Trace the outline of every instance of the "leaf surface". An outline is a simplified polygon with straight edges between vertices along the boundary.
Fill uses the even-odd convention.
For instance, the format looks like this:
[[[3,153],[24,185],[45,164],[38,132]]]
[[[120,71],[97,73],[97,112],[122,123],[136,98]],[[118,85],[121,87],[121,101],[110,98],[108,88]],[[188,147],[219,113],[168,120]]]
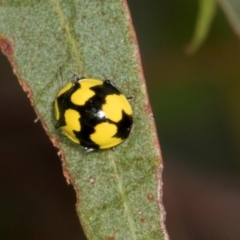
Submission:
[[[118,0],[74,0],[61,1],[53,0],[49,1],[37,0],[10,1],[2,0],[0,4],[0,47],[10,61],[23,89],[28,92],[31,102],[52,142],[59,150],[62,160],[64,174],[68,182],[73,184],[77,194],[77,212],[88,239],[136,240],[147,239],[168,239],[163,223],[164,215],[161,197],[161,179],[162,163],[151,108],[148,101],[135,35],[126,3]],[[131,102],[134,112],[134,128],[128,139],[113,150],[99,151],[88,153],[79,146],[73,143],[54,128],[55,122],[53,111],[53,101],[61,86],[71,80],[73,74],[102,79],[111,79],[125,95],[134,97]],[[62,67],[64,79],[62,84],[58,67]]]

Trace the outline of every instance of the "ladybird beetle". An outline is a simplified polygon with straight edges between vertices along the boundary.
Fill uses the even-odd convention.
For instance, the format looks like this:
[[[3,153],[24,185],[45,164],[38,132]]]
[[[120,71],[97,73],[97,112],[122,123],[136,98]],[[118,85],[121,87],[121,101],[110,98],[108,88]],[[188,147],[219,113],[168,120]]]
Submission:
[[[74,74],[72,82],[67,83],[58,93],[54,102],[55,116],[57,121],[55,128],[61,128],[67,137],[74,142],[82,146],[89,151],[97,149],[105,149],[114,147],[127,138],[131,130],[133,122],[133,112],[128,100],[114,85],[110,80],[104,80],[79,77]]]

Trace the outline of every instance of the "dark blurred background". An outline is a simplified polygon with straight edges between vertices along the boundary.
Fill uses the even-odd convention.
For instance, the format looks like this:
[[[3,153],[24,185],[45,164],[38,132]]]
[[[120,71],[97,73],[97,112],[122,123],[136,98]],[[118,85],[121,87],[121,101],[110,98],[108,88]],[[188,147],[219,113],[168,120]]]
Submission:
[[[171,240],[240,240],[240,147],[240,43],[230,27],[223,12],[219,8],[206,41],[200,50],[193,56],[186,55],[185,48],[193,34],[198,8],[198,0],[148,0],[128,0],[139,43],[144,71],[158,131],[165,166],[163,175],[164,187],[164,203],[167,214],[166,224]],[[6,58],[0,52],[0,200],[0,239],[11,239],[40,240],[45,239],[84,240],[75,211],[76,198],[72,187],[67,185],[62,173],[61,163],[54,148],[45,133],[40,123],[32,124],[36,116],[25,93],[21,89]]]

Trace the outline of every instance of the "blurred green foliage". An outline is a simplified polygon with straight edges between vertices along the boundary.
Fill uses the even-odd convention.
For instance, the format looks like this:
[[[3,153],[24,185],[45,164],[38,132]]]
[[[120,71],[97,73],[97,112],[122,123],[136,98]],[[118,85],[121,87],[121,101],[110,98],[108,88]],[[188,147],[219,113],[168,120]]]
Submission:
[[[186,55],[185,48],[193,34],[199,5],[197,0],[193,1],[183,0],[174,0],[170,1],[151,1],[147,3],[143,1],[138,1],[138,8],[135,9],[134,1],[129,1],[135,26],[139,40],[145,74],[152,106],[156,121],[165,164],[174,161],[178,164],[190,165],[207,171],[235,173],[239,171],[239,150],[240,130],[239,126],[240,116],[240,90],[239,86],[240,72],[238,65],[240,58],[240,50],[239,41],[222,10],[218,7],[206,40],[196,54],[192,56]]]

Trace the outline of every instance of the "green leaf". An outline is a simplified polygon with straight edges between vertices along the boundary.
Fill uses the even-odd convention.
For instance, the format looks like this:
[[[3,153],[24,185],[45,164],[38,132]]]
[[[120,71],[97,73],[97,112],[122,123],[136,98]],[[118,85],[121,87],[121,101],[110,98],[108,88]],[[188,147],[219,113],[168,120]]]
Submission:
[[[20,83],[28,93],[31,101],[40,119],[52,142],[59,150],[59,154],[62,159],[63,171],[67,181],[73,184],[77,194],[77,211],[86,234],[89,239],[133,239],[137,240],[146,239],[168,239],[164,226],[164,213],[161,196],[161,183],[162,162],[150,105],[148,99],[140,62],[138,49],[126,2],[118,0],[71,0],[63,1],[25,0],[21,1],[13,0],[8,1],[4,0],[0,2],[0,47],[11,63]],[[73,143],[54,128],[53,101],[57,93],[63,84],[70,81],[73,74],[83,75],[87,77],[110,79],[128,96],[135,97],[131,102],[134,112],[134,127],[132,133],[124,143],[112,150],[99,151],[88,153],[79,146]],[[59,67],[63,68],[64,83],[60,81]]]
[[[240,1],[238,0],[217,0],[221,8],[222,8],[226,15],[233,29],[239,38],[240,36]]]
[[[187,52],[192,54],[196,52],[198,49],[204,42],[206,38],[210,28],[213,19],[215,15],[216,9],[217,3],[216,5],[216,0],[199,0],[199,11],[194,33],[192,39],[190,43],[186,49]]]

